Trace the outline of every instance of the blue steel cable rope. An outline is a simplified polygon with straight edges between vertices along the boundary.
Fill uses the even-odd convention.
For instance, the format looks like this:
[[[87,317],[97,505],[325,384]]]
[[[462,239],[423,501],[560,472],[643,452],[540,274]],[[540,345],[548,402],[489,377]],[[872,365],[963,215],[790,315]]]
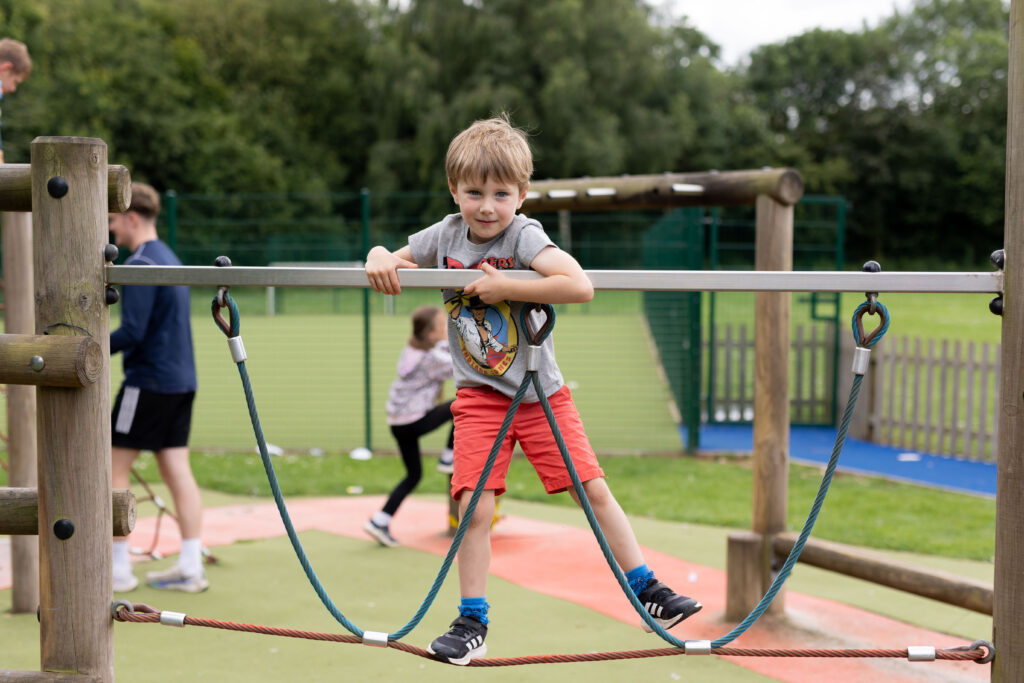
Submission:
[[[429,608],[449,569],[476,506],[501,444],[529,384],[533,383],[581,505],[609,565],[624,593],[647,626],[664,640],[678,647],[685,647],[685,643],[670,635],[648,615],[631,589],[621,569],[616,563],[587,497],[563,440],[535,370],[528,370],[518,391],[510,406],[441,569],[427,597],[413,618],[400,630],[388,635],[388,640],[398,640],[414,628]],[[856,373],[834,448],[810,512],[799,537],[782,568],[761,600],[748,616],[729,633],[711,643],[712,647],[722,647],[743,633],[763,614],[787,579],[809,536],[822,506],[838,462],[859,393],[863,376]],[[364,633],[344,617],[327,595],[311,567],[291,524],[267,451],[243,359],[237,361],[261,455],[277,504],[292,544],[311,583],[329,612],[351,632],[361,637]],[[853,332],[857,345],[870,350],[888,329],[890,317],[884,305],[876,301],[862,303],[853,315]],[[238,308],[225,290],[213,302],[214,318],[229,337],[238,337]],[[521,315],[522,327],[531,335],[530,344],[537,347],[550,332],[555,318],[554,309],[547,304],[538,307],[546,313],[545,323],[539,333],[533,334],[526,315],[535,307],[524,306]],[[870,335],[864,336],[861,320],[864,313],[876,308],[883,322]],[[228,327],[219,316],[219,308],[226,304],[231,312],[231,323]]]
[[[286,506],[267,447],[244,358],[235,361],[239,370],[247,405],[262,461],[274,499],[289,539],[306,576],[320,600],[331,615],[350,632],[359,637],[364,637],[364,631],[349,620],[333,602],[320,581],[307,556],[295,530]],[[389,642],[399,640],[415,628],[429,609],[444,582],[460,546],[513,418],[529,386],[529,373],[524,379],[510,406],[487,459],[439,572],[422,603],[411,619],[397,631],[387,634]],[[240,323],[237,305],[225,288],[221,288],[211,304],[214,320],[230,340],[240,338],[239,331]],[[229,322],[223,320],[219,310],[226,306],[229,311]]]
[[[785,582],[797,561],[817,519],[827,493],[842,450],[856,404],[863,378],[863,374],[855,373],[848,401],[844,411],[835,444],[816,496],[802,530],[783,566],[758,604],[745,619],[727,634],[711,642],[712,648],[723,647],[743,633],[763,614]],[[640,603],[614,558],[591,507],[546,398],[541,390],[539,379],[534,377],[534,384],[581,506],[604,554],[606,560],[622,590],[646,625],[664,640],[678,647],[685,647],[685,643],[671,635],[652,619]],[[869,349],[877,343],[888,329],[890,317],[887,308],[878,301],[863,302],[855,311],[853,317],[853,333],[858,346]],[[881,318],[880,326],[865,337],[861,319],[873,307]],[[545,306],[552,323],[554,319],[554,308]],[[523,324],[526,324],[524,307]]]

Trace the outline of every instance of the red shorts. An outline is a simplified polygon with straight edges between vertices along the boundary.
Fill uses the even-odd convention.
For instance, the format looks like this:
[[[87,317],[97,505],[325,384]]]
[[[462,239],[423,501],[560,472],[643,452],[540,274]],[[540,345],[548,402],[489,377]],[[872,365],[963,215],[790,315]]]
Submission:
[[[472,491],[476,486],[512,400],[491,388],[458,388],[452,408],[454,423],[454,473],[452,479],[452,498],[459,499],[463,491]],[[549,494],[568,490],[572,483],[540,402],[521,402],[498,454],[485,486],[499,496],[506,491],[505,478],[517,441]],[[564,386],[547,398],[580,480],[585,481],[604,476],[589,442],[568,388]]]

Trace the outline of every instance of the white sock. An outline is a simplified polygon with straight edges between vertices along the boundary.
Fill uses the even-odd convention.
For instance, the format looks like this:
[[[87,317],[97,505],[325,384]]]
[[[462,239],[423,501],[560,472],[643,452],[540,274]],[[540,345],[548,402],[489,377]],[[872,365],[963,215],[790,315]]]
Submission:
[[[202,548],[201,539],[197,538],[191,539],[182,539],[181,546],[177,564],[185,576],[194,577],[202,574]]]
[[[448,462],[453,461],[453,449],[445,448],[442,453],[441,460]]]
[[[130,558],[130,546],[128,541],[114,541],[112,545],[113,569],[113,576],[121,578],[126,578],[133,574]]]
[[[370,520],[377,526],[380,527],[388,527],[392,518],[392,515],[383,511],[377,511]]]

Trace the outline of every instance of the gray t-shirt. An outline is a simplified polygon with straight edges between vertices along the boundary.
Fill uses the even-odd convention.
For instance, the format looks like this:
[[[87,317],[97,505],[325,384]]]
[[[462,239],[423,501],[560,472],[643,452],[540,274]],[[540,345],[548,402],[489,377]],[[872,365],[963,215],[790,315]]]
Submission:
[[[448,333],[456,387],[490,387],[511,398],[516,394],[525,375],[527,342],[520,318],[524,302],[504,301],[487,305],[475,297],[464,296],[463,290],[446,289],[442,292],[449,319]],[[422,266],[434,263],[439,268],[478,268],[483,261],[498,269],[529,270],[533,260],[542,249],[551,246],[556,248],[539,223],[518,213],[502,233],[486,244],[478,245],[468,241],[468,227],[458,212],[408,238],[414,262]],[[554,357],[553,341],[550,334],[543,342],[538,376],[546,396],[550,396],[564,384]],[[534,403],[538,398],[532,384],[523,399]]]

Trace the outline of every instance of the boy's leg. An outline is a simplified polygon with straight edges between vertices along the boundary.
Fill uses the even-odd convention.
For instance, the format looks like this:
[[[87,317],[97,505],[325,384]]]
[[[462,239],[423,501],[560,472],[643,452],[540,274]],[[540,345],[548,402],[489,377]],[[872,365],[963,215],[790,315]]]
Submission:
[[[616,561],[626,571],[645,563],[641,549],[626,515],[611,492],[604,478],[600,477],[583,482],[584,490]],[[580,501],[575,491],[571,488],[569,492],[578,505]]]
[[[201,527],[202,517],[201,495],[190,466],[190,453],[187,446],[163,448],[155,454],[161,477],[170,490],[182,539],[181,549],[176,565],[168,570],[147,573],[147,582],[154,587],[194,592],[201,592],[208,587],[202,563]]]
[[[631,588],[640,602],[655,621],[664,628],[669,628],[701,610],[702,605],[692,598],[676,593],[670,588],[656,579],[653,572],[648,569],[629,521],[602,477],[583,482],[584,490],[616,561],[625,573]],[[580,501],[574,489],[569,490],[578,505]],[[643,629],[650,631],[645,622]]]
[[[495,510],[495,494],[493,490],[484,490],[465,534],[458,554],[461,601],[460,606],[460,615],[452,622],[448,631],[437,638],[427,647],[428,651],[437,658],[458,665],[467,665],[472,659],[484,656],[487,651],[485,640],[487,632],[486,580],[491,556],[490,539],[490,524]],[[464,490],[460,500],[460,518],[464,517],[471,494]]]
[[[629,521],[602,477],[583,482],[584,490],[608,543],[617,562],[624,572],[632,590],[652,618],[664,628],[669,628],[698,612],[703,607],[696,600],[676,593],[655,578],[654,573],[648,569]],[[573,488],[569,491],[576,502],[581,503]],[[644,622],[644,630],[650,630]]]
[[[495,495],[493,490],[484,490],[477,505],[458,552],[458,566],[461,596],[468,598],[485,596],[487,579],[491,557],[490,529],[495,507]],[[460,501],[460,520],[464,515],[471,496],[470,492],[464,491]]]

